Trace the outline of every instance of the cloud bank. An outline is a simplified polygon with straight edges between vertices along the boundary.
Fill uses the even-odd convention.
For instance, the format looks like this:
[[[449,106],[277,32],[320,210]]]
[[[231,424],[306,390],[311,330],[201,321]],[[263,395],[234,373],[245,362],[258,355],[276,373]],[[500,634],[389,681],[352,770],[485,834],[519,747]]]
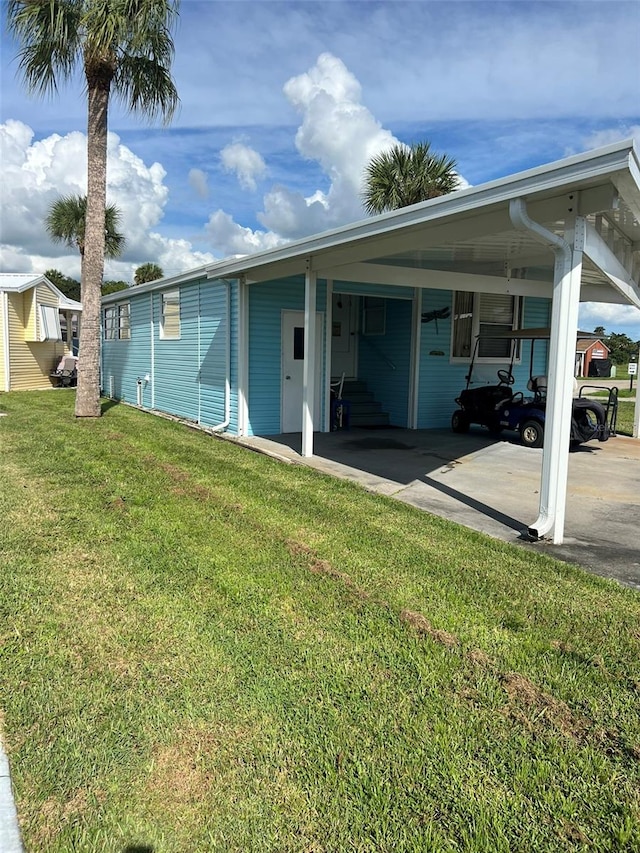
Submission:
[[[2,244],[1,270],[8,272],[43,272],[49,268],[56,268],[68,275],[80,278],[80,260],[77,253],[49,239],[43,224],[52,203],[61,196],[86,193],[86,137],[78,131],[62,136],[55,134],[35,142],[33,130],[21,122],[10,120],[0,126],[0,157],[3,163],[2,218],[0,237]],[[162,218],[168,195],[164,182],[165,172],[159,162],[148,166],[122,142],[116,134],[110,133],[108,139],[108,203],[116,205],[121,214],[120,227],[126,238],[126,248],[120,259],[105,263],[105,277],[131,281],[135,267],[148,261],[159,263],[168,275],[214,260],[210,253],[195,251],[187,240],[163,237],[155,230]]]

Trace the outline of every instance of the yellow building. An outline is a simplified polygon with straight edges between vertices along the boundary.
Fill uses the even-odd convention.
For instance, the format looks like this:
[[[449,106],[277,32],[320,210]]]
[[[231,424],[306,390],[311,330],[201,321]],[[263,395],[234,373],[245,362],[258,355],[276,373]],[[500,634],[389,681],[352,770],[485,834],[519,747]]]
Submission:
[[[58,383],[51,375],[63,355],[72,355],[77,348],[78,326],[82,308],[81,303],[69,299],[43,275],[31,274],[0,274],[0,391],[50,388]]]

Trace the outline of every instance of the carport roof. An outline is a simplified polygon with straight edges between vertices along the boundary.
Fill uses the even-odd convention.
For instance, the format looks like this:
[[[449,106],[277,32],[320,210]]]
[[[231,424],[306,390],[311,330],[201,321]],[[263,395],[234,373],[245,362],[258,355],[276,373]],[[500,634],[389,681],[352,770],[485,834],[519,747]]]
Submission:
[[[515,228],[509,216],[509,202],[519,197],[527,202],[529,216],[557,234],[564,235],[566,217],[577,214],[586,218],[590,231],[610,250],[603,265],[599,254],[584,252],[582,280],[584,300],[640,303],[640,259],[640,159],[632,141],[626,141],[355,223],[263,253],[217,263],[206,268],[209,278],[243,275],[248,282],[268,280],[302,273],[309,269],[335,281],[356,281],[428,287],[445,286],[449,289],[475,290],[492,289],[490,279],[513,279],[513,292],[550,294],[554,263],[553,253],[528,234]],[[609,267],[614,265],[614,281]]]
[[[334,282],[334,290],[347,281],[454,290],[498,292],[551,297],[555,258],[550,247],[539,244],[530,233],[515,228],[510,216],[510,201],[524,199],[530,217],[558,235],[565,235],[565,221],[576,214],[586,219],[587,238],[582,261],[581,301],[632,303],[640,308],[640,156],[631,139],[523,172],[293,242],[268,251],[223,260],[178,275],[136,287],[136,293],[162,289],[206,275],[210,279],[244,278],[249,283],[285,278],[311,271]],[[122,292],[103,297],[103,304],[122,299]]]

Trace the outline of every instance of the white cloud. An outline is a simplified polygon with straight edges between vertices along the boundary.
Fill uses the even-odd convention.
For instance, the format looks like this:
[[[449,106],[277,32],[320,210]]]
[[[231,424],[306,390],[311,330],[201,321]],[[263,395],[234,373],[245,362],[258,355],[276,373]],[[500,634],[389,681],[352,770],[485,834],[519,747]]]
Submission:
[[[640,340],[640,309],[633,306],[608,303],[595,303],[589,302],[580,304],[579,327],[585,331],[590,331],[597,326],[603,326],[608,333],[616,332],[626,334],[634,340]]]
[[[61,244],[55,244],[49,240],[43,223],[52,202],[62,195],[86,193],[86,137],[77,131],[63,136],[56,134],[34,142],[32,129],[17,120],[0,125],[0,150],[3,166],[1,241],[3,246],[0,268],[9,272],[17,269],[40,272],[52,267],[75,277],[80,276],[80,261],[76,252]],[[148,166],[121,142],[116,134],[110,133],[108,139],[108,202],[117,206],[121,214],[120,229],[126,236],[125,252],[118,261],[106,261],[104,277],[130,280],[136,266],[147,261],[158,262],[166,270],[182,271],[214,259],[212,255],[194,252],[187,241],[167,239],[155,231],[163,216],[168,194],[164,181],[165,171],[158,162]]]
[[[221,209],[211,214],[205,229],[210,242],[220,256],[224,257],[249,254],[273,248],[285,242],[281,237],[272,232],[265,232],[244,227],[235,222],[231,215]]]
[[[200,198],[206,199],[209,195],[208,178],[207,174],[203,170],[195,168],[191,168],[188,174],[188,180],[189,184]]]
[[[295,138],[297,148],[303,158],[317,162],[329,179],[328,191],[317,188],[309,197],[282,186],[274,187],[264,198],[264,210],[257,217],[265,227],[289,239],[333,228],[364,218],[361,195],[366,167],[373,157],[400,141],[378,121],[361,101],[362,94],[359,82],[340,59],[329,53],[322,53],[310,71],[290,79],[284,86],[285,96],[303,117]],[[461,177],[461,188],[469,184]]]
[[[361,88],[359,82],[340,59],[324,52],[308,72],[292,78],[284,85],[284,92],[289,101],[302,116],[302,122],[296,134],[296,146],[303,158],[317,161],[330,181],[328,192],[316,190],[309,198],[281,187],[275,188],[265,198],[265,209],[259,218],[265,226],[289,238],[338,226],[347,222],[363,218],[361,195],[364,170],[371,157],[398,141],[391,132],[383,128],[361,101]]]
[[[616,126],[600,130],[589,135],[584,140],[584,150],[589,150],[631,138],[635,140],[636,144],[640,147],[640,124],[631,125],[625,124],[620,124]]]
[[[225,169],[236,173],[240,186],[245,190],[255,191],[257,187],[256,180],[262,178],[266,172],[266,165],[261,155],[253,149],[239,142],[235,142],[222,149],[221,154],[222,163]]]

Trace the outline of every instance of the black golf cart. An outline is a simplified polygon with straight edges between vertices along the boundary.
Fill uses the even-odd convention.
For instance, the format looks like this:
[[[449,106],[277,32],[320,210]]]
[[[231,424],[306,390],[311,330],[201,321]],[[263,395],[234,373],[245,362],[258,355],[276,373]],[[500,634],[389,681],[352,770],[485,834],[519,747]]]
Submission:
[[[459,407],[453,414],[451,424],[453,432],[466,433],[472,424],[481,425],[497,436],[504,430],[518,431],[522,443],[527,446],[537,448],[543,445],[546,411],[546,399],[547,381],[545,376],[534,376],[534,349],[536,341],[549,340],[549,329],[536,329],[532,328],[481,336],[477,337],[468,374],[466,387],[455,400]],[[572,446],[596,439],[602,442],[615,435],[618,388],[611,388],[605,406],[582,395],[588,388],[583,386],[579,396],[573,399],[571,434],[570,438]],[[474,368],[481,341],[488,338],[510,339],[510,368],[497,370],[498,384],[471,387]],[[514,382],[513,366],[522,341],[530,341],[530,367],[527,388],[528,393],[511,390]]]

